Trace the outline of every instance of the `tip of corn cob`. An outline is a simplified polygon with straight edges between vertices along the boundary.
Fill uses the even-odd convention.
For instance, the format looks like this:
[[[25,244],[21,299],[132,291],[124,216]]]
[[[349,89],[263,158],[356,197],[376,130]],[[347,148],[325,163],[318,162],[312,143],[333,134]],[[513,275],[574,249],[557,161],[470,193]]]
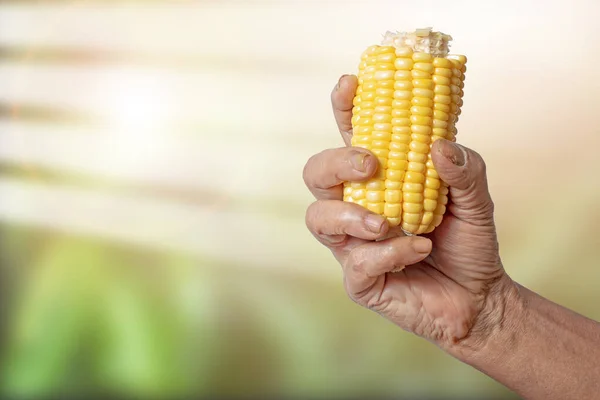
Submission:
[[[410,48],[415,52],[429,53],[434,57],[446,57],[449,52],[450,41],[453,41],[450,35],[435,31],[430,27],[425,28],[421,28],[411,32],[393,32],[389,31],[385,33],[382,42],[382,46],[392,46],[398,48]]]

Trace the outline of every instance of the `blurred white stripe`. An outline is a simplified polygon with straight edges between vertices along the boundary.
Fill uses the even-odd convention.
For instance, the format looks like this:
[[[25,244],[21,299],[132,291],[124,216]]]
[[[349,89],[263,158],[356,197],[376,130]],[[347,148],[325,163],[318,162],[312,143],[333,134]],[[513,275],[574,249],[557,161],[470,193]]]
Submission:
[[[312,201],[302,179],[302,170],[310,155],[322,149],[309,145],[257,142],[254,138],[240,135],[233,140],[225,135],[202,138],[170,135],[166,132],[148,130],[135,133],[96,128],[80,128],[44,125],[0,120],[0,161],[16,166],[27,165],[134,185],[148,185],[164,188],[189,190],[200,193],[214,193],[225,198],[245,202],[249,197],[256,201],[282,202],[289,201],[295,206]],[[488,164],[488,178],[496,200],[507,207],[513,204],[539,200],[538,196],[549,196],[556,182],[571,182],[573,170],[580,171],[577,176],[588,181],[594,176],[595,157],[585,157],[595,151],[593,146],[578,149],[578,155],[566,164],[562,155],[566,150],[551,142],[552,147],[536,154],[521,145],[506,149],[485,147],[482,153]],[[577,143],[572,143],[573,148],[577,149]]]
[[[132,244],[162,249],[180,250],[236,264],[244,268],[272,268],[281,273],[304,273],[325,276],[340,272],[335,268],[326,268],[322,264],[333,264],[330,254],[321,248],[308,232],[300,218],[291,220],[268,218],[257,214],[228,212],[160,201],[143,197],[94,191],[84,191],[76,188],[34,184],[3,178],[0,182],[0,221],[22,224],[75,234],[91,235]]]
[[[527,62],[527,56],[548,54],[541,45],[533,42],[549,43],[559,55],[572,46],[573,40],[586,40],[584,33],[598,29],[595,19],[599,6],[592,0],[579,0],[576,4],[566,0],[545,2],[542,8],[538,1],[496,0],[483,2],[478,0],[432,1],[425,5],[417,1],[369,0],[341,1],[291,1],[281,0],[262,3],[249,1],[187,2],[155,4],[142,2],[116,5],[111,3],[87,4],[68,2],[51,5],[0,5],[0,44],[82,47],[129,52],[157,52],[166,56],[170,54],[196,54],[267,58],[274,57],[304,64],[338,63],[341,57],[343,62],[355,64],[356,52],[377,40],[385,30],[408,29],[425,26],[433,26],[450,33],[457,39],[457,51],[469,50],[473,55],[483,49],[488,55],[498,44],[510,52],[498,59],[513,60],[512,51],[524,57],[518,62]],[[595,36],[589,36],[590,46]],[[560,17],[560,25],[555,24]]]
[[[309,199],[302,178],[302,168],[312,153],[310,148],[297,145],[293,149],[266,143],[261,143],[248,136],[239,135],[234,138],[216,135],[198,138],[169,136],[163,132],[145,131],[134,133],[95,129],[57,127],[5,121],[0,120],[0,160],[18,165],[22,163],[77,174],[87,174],[101,178],[114,179],[134,184],[147,184],[173,188],[186,188],[210,192],[241,199],[248,197],[288,200]]]
[[[336,38],[339,43],[343,38],[350,43],[360,43],[361,34],[357,30],[353,37],[344,37],[334,31],[327,33],[334,37],[324,38],[321,30],[308,28],[316,26],[324,27],[343,24],[342,20],[337,20],[339,6],[322,4],[316,5],[298,4],[286,7],[286,0],[265,5],[238,2],[234,5],[218,2],[210,4],[202,2],[179,4],[94,4],[90,5],[64,4],[38,6],[18,5],[1,6],[0,11],[0,44],[84,47],[114,51],[137,52],[157,52],[165,56],[176,54],[202,54],[221,55],[228,58],[236,54],[240,59],[280,56],[283,61],[301,64],[321,64],[330,58],[332,40]],[[350,10],[357,10],[356,4],[348,3],[343,6]],[[368,35],[361,40],[369,40]]]
[[[245,73],[225,74],[207,71],[185,73],[162,69],[148,69],[124,66],[116,67],[98,67],[46,66],[31,64],[0,63],[0,102],[42,105],[97,116],[119,127],[125,125],[129,127],[156,128],[173,127],[178,123],[198,124],[200,137],[211,137],[220,136],[235,130],[238,136],[270,138],[306,141],[322,135],[314,126],[333,125],[330,108],[329,94],[335,83],[324,77],[310,79],[301,76],[285,75],[266,76],[262,74]]]
[[[199,137],[230,136],[231,140],[247,136],[259,141],[314,143],[323,146],[338,146],[341,142],[335,132],[329,97],[334,81],[329,81],[325,75],[315,79],[291,74],[273,75],[240,71],[234,74],[225,74],[214,71],[186,72],[125,66],[49,66],[0,62],[0,103],[41,105],[96,116],[118,129],[139,130],[140,134],[150,129],[172,131],[180,125],[196,126]],[[571,79],[564,79],[565,72],[555,66],[546,69],[544,77],[536,73],[509,69],[499,70],[493,80],[484,63],[475,59],[467,73],[465,103],[459,124],[460,140],[476,147],[485,147],[493,143],[495,147],[514,148],[517,142],[520,149],[579,148],[581,140],[595,140],[591,99],[600,96],[600,86],[589,85],[593,76],[591,66],[580,65]]]

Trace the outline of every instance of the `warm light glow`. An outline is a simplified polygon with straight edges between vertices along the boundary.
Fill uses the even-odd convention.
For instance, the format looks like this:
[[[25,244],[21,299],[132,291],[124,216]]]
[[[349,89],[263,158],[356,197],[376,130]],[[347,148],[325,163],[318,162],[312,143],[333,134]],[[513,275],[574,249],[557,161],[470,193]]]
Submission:
[[[98,113],[107,121],[105,134],[109,136],[114,144],[110,152],[105,155],[109,161],[123,169],[139,170],[144,169],[150,170],[158,168],[154,162],[160,154],[164,141],[169,138],[172,127],[172,114],[169,87],[164,85],[156,75],[134,69],[121,69],[98,77],[96,83],[98,99]]]
[[[131,71],[125,70],[103,81],[100,79],[98,87],[106,96],[105,103],[106,111],[112,127],[121,132],[125,132],[142,140],[148,131],[165,129],[171,115],[170,104],[168,97],[168,88],[161,84],[155,76],[141,73],[136,70]],[[106,90],[107,86],[115,90]]]

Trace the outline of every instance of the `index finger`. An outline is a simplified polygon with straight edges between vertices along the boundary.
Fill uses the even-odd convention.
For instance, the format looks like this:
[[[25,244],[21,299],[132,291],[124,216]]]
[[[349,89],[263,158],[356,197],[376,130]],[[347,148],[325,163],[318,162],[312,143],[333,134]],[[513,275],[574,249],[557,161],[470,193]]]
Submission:
[[[358,78],[354,75],[343,75],[334,89],[331,94],[331,100],[336,123],[344,141],[347,146],[351,146],[351,139],[353,134],[352,129],[352,116],[353,102],[358,84]]]

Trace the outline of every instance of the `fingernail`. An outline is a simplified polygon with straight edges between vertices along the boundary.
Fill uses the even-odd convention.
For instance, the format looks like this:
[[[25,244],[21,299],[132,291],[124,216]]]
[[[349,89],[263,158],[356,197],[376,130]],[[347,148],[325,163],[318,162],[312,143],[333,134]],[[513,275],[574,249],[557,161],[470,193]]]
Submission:
[[[430,253],[432,246],[432,242],[428,239],[420,237],[415,237],[412,244],[415,251],[422,254],[426,254]]]
[[[465,155],[464,151],[460,146],[453,142],[446,140],[444,140],[439,147],[439,151],[444,157],[448,159],[454,164],[458,166],[464,166],[465,162]]]
[[[362,173],[366,172],[367,168],[367,159],[368,154],[361,152],[356,152],[350,157],[350,162],[353,168],[357,171]]]
[[[336,91],[341,87],[341,83],[343,79],[347,76],[349,75],[345,74],[340,77],[336,86]]]
[[[383,216],[375,214],[368,214],[365,219],[365,223],[367,227],[371,232],[375,233],[379,233],[382,231],[384,222],[385,222],[385,218]]]

